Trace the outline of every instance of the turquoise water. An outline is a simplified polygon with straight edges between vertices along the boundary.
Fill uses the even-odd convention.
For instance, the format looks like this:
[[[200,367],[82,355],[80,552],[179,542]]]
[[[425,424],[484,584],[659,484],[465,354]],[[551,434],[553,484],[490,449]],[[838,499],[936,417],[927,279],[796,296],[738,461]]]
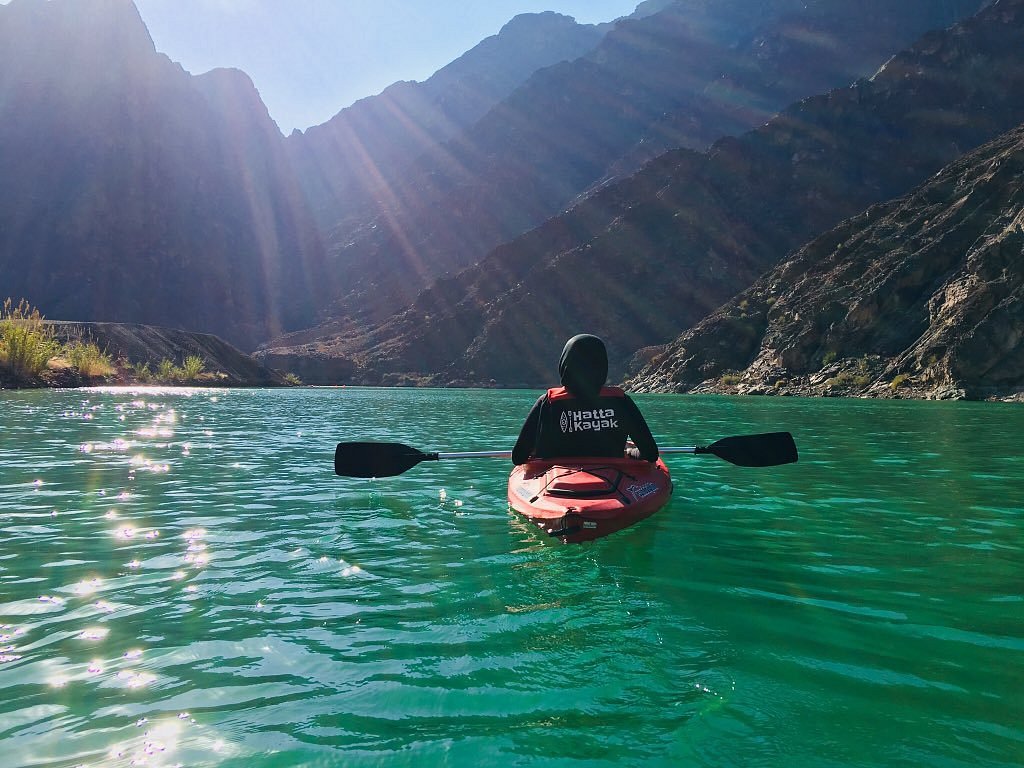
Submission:
[[[337,479],[331,469],[338,440],[398,440],[429,451],[506,450],[536,392],[313,389],[278,391],[169,390],[0,392],[0,766],[466,766],[1020,766],[1024,758],[1024,407],[1011,405],[734,398],[638,397],[662,445],[705,443],[727,435],[789,429],[802,451],[800,464],[766,469],[739,469],[710,456],[668,457],[678,487],[671,506],[633,528],[586,546],[557,545],[509,514],[504,499],[507,462],[488,458],[422,465],[397,478],[373,481]]]

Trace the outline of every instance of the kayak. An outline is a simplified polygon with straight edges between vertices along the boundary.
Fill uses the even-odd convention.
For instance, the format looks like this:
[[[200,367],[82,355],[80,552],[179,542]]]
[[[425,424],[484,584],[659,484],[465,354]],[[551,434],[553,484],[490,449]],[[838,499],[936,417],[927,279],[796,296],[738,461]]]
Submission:
[[[594,540],[627,527],[650,516],[667,504],[674,489],[668,469],[660,459],[655,463],[626,458],[562,458],[547,460],[534,460],[514,468],[508,479],[508,500],[510,507],[551,536],[572,543]]]

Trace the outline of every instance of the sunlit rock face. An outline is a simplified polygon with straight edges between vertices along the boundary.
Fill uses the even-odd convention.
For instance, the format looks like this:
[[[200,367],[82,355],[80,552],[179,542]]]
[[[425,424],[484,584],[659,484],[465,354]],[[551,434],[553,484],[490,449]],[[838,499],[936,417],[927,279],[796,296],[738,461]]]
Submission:
[[[325,288],[320,242],[285,157],[281,137],[248,77],[237,71],[218,71],[194,78],[157,51],[131,0],[18,0],[0,7],[0,295],[25,296],[52,318],[141,322],[217,333],[247,349],[271,335],[308,324]]]
[[[548,382],[563,339],[584,329],[603,336],[611,349],[613,376],[626,376],[626,362],[637,349],[666,344],[744,289],[783,258],[847,218],[906,193],[969,150],[1024,122],[1024,1],[1004,0],[949,31],[932,33],[892,59],[871,79],[799,102],[756,131],[717,142],[706,154],[686,150],[664,154],[628,180],[605,188],[574,209],[493,252],[477,266],[435,284],[407,310],[366,334],[354,326],[321,342],[324,347],[358,362],[366,380],[403,371],[431,374],[433,382],[487,381],[538,386]],[[752,299],[715,334],[716,348],[702,348],[677,380],[668,361],[648,383],[656,388],[692,387],[724,370],[742,369],[756,352],[769,304]],[[816,354],[794,342],[778,366],[795,365],[789,358]],[[784,288],[798,277],[785,271],[779,278]],[[659,350],[647,350],[637,361],[653,361]]]
[[[698,390],[802,394],[868,394],[876,396],[963,397],[1010,396],[1024,389],[1024,125],[1000,137],[944,169],[908,196],[873,208],[809,244],[750,288],[667,347],[656,364],[648,365],[633,382],[645,390],[689,391]]]

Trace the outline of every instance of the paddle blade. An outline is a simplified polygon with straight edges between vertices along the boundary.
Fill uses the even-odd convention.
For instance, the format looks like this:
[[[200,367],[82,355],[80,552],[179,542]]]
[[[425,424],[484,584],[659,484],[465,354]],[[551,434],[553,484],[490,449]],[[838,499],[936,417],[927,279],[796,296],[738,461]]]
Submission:
[[[711,453],[738,466],[753,467],[762,467],[773,466],[796,462],[798,458],[797,448],[791,434],[788,431],[754,435],[736,436],[724,438],[697,452]]]
[[[399,475],[421,462],[437,458],[435,454],[428,454],[411,447],[397,443],[349,442],[337,444],[335,456],[335,473],[340,476],[364,478],[387,477]]]

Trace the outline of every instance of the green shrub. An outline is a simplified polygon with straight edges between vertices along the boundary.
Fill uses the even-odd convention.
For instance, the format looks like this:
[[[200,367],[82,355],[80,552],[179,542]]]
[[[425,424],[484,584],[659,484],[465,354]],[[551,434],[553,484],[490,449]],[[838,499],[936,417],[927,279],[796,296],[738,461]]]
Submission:
[[[284,380],[288,385],[295,386],[301,386],[302,382],[300,378],[295,374],[290,372],[284,374]]]
[[[61,355],[69,364],[76,368],[83,376],[92,377],[110,376],[116,372],[113,362],[109,355],[99,349],[98,345],[93,342],[84,343],[80,342],[73,342],[65,347]]]
[[[837,352],[834,350],[828,350],[824,355],[822,359],[822,366],[827,366],[833,363],[837,358]]]
[[[156,379],[161,382],[168,383],[177,379],[177,374],[178,370],[170,359],[164,358],[158,365],[155,375]]]
[[[141,362],[139,363],[135,363],[130,366],[133,374],[136,380],[141,383],[148,383],[155,377],[151,370],[148,362]]]
[[[826,385],[833,386],[864,388],[871,383],[871,377],[865,374],[857,375],[848,371],[844,371],[826,381]]]
[[[0,310],[0,362],[4,363],[15,376],[26,379],[38,378],[47,368],[47,363],[60,352],[60,345],[53,336],[53,332],[43,324],[43,318],[38,309],[32,307],[23,299],[15,306],[11,299],[7,299]]]
[[[201,357],[193,355],[186,357],[180,370],[182,379],[186,381],[196,381],[205,368],[205,362]]]

